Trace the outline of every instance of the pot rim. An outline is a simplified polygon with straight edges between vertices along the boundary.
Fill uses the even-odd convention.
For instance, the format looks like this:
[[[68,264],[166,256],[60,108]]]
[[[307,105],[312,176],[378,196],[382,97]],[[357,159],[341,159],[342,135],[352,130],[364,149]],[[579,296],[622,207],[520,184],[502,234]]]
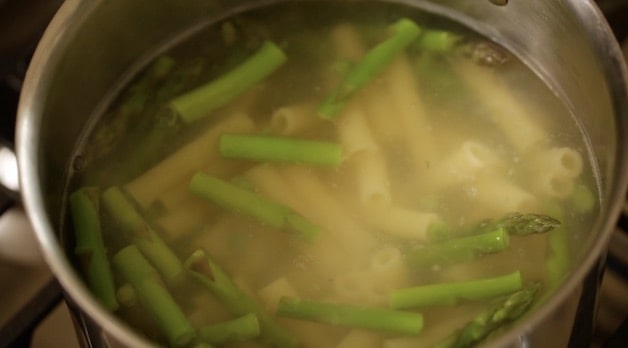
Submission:
[[[41,199],[43,193],[39,177],[40,169],[37,160],[39,152],[39,132],[37,125],[41,122],[44,102],[53,72],[48,66],[53,66],[59,61],[61,53],[68,42],[67,37],[73,33],[87,17],[98,1],[84,0],[66,0],[56,13],[43,35],[35,51],[25,77],[18,106],[18,114],[16,124],[16,152],[18,160],[21,193],[24,207],[35,231],[44,259],[70,299],[66,295],[66,301],[70,300],[115,338],[126,345],[134,347],[153,347],[151,343],[117,318],[94,298],[68,260],[51,223],[47,218],[46,210]],[[67,25],[78,17],[74,27]],[[100,338],[106,340],[106,336]]]
[[[60,245],[41,198],[43,193],[39,176],[41,170],[37,161],[39,154],[39,130],[37,126],[41,123],[43,108],[52,76],[52,69],[58,62],[68,41],[68,36],[80,28],[80,23],[86,19],[99,2],[91,0],[66,0],[61,7],[45,32],[34,54],[26,76],[18,107],[16,143],[23,203],[34,229],[46,262],[73,302],[92,319],[101,326],[118,341],[133,347],[149,347],[153,345],[97,302],[70,263]],[[609,186],[615,189],[606,193],[603,209],[596,225],[599,236],[588,250],[588,254],[577,268],[573,269],[563,282],[560,288],[551,295],[542,306],[517,323],[506,333],[490,341],[489,346],[505,346],[514,342],[525,342],[526,333],[531,331],[568,299],[605,252],[626,195],[628,184],[628,74],[622,53],[604,17],[593,1],[567,1],[588,36],[596,42],[595,53],[605,68],[604,74],[610,85],[611,98],[616,115],[618,144],[614,160],[616,164]]]

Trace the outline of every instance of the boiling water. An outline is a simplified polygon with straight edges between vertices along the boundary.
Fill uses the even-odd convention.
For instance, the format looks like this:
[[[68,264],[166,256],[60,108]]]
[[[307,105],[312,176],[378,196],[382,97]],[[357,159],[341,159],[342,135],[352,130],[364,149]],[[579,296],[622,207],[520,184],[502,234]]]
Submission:
[[[84,186],[121,187],[144,217],[182,261],[201,248],[282,327],[294,334],[305,347],[363,347],[360,342],[350,345],[352,335],[367,338],[372,347],[432,346],[465,324],[489,305],[489,301],[460,301],[454,306],[437,305],[410,309],[424,314],[424,331],[409,337],[274,316],[280,294],[327,302],[387,309],[389,294],[397,289],[436,283],[495,277],[519,271],[525,284],[539,282],[547,293],[568,272],[568,246],[589,229],[595,210],[595,187],[583,137],[566,108],[531,70],[504,49],[457,23],[402,5],[367,2],[357,6],[327,2],[295,2],[246,11],[207,26],[160,56],[164,72],[151,77],[150,72],[137,73],[107,108],[80,148],[82,162],[73,176],[70,192]],[[275,42],[288,57],[284,65],[233,101],[189,125],[178,120],[164,107],[170,100],[229,71],[255,52],[266,39]],[[354,96],[344,110],[332,121],[317,117],[316,109],[369,49],[385,39],[390,25],[401,18],[410,18],[426,32],[441,33],[453,46],[411,44]],[[436,261],[417,264],[409,260],[427,246],[457,237],[474,235],[482,221],[500,218],[512,212],[547,214],[560,218],[561,227],[544,235],[512,236],[507,250],[469,258],[462,262]],[[273,163],[224,158],[217,153],[220,133],[261,134],[337,143],[343,148],[342,164],[333,168],[305,164]],[[277,228],[189,193],[190,179],[199,170],[293,210],[323,231],[311,242],[302,241],[288,228]],[[192,279],[169,289],[195,329],[235,317],[232,312]],[[116,314],[149,337],[164,344],[167,340],[140,302],[119,308]],[[110,257],[131,242],[106,212],[101,213],[104,240]],[[207,144],[184,165],[192,170],[163,166],[164,161],[177,156],[186,145],[199,141]],[[305,115],[304,126],[289,127],[292,118]],[[228,346],[255,346],[262,343],[254,340]],[[116,287],[125,285],[114,268]]]

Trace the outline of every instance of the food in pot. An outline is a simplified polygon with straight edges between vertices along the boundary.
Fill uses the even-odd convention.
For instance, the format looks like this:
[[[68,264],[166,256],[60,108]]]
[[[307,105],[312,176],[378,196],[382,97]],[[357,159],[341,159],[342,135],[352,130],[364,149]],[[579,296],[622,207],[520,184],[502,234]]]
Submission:
[[[69,187],[69,214],[74,235],[73,257],[98,301],[136,329],[160,344],[175,346],[276,347],[468,347],[499,333],[555,289],[569,270],[570,248],[589,229],[596,207],[595,182],[584,137],[567,108],[522,61],[497,44],[455,22],[404,5],[379,3],[289,2],[249,10],[203,24],[189,34],[177,38],[141,62],[103,104],[105,110],[81,142]]]

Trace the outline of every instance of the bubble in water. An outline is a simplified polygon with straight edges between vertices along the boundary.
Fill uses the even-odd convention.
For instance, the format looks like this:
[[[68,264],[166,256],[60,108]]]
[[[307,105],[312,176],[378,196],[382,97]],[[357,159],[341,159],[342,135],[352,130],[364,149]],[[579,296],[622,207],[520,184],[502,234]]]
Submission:
[[[467,49],[467,53],[470,58],[475,62],[482,65],[489,66],[499,66],[504,64],[509,61],[510,55],[505,49],[498,45],[494,43],[486,41],[481,41],[470,44]]]
[[[508,0],[488,0],[492,3],[499,6],[503,6],[508,4]]]

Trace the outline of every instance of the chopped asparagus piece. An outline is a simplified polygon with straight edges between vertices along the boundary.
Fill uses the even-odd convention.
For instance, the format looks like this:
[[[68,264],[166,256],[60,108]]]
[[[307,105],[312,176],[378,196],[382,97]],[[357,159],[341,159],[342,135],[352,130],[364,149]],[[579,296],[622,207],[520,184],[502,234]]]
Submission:
[[[277,314],[283,316],[299,319],[315,321],[335,325],[383,331],[390,333],[413,335],[419,334],[422,330],[423,326],[423,316],[419,313],[393,310],[373,307],[361,307],[348,305],[319,302],[291,297],[282,297],[278,305]]]
[[[70,195],[70,205],[76,238],[75,254],[80,260],[86,276],[88,287],[105,307],[113,311],[117,310],[120,307],[116,298],[112,272],[103,240],[99,215],[99,200],[98,189],[93,187],[87,187],[78,190]]]
[[[389,302],[392,308],[399,309],[439,305],[455,305],[461,300],[482,300],[507,294],[521,289],[522,285],[521,273],[517,271],[509,274],[497,277],[434,284],[398,289],[392,292],[389,297]]]
[[[130,283],[143,307],[151,314],[168,339],[171,345],[178,347],[183,347],[190,343],[195,337],[195,331],[182,311],[164,285],[155,269],[150,265],[135,245],[130,245],[119,251],[113,258],[113,263],[125,279]]]
[[[296,338],[282,328],[273,321],[272,317],[267,314],[262,307],[242,290],[232,281],[227,273],[221,268],[202,250],[196,250],[185,262],[185,266],[193,277],[197,280],[228,308],[235,315],[241,316],[251,313],[255,314],[258,320],[261,331],[261,339],[267,343],[274,347],[292,347],[297,346],[297,342]]]

